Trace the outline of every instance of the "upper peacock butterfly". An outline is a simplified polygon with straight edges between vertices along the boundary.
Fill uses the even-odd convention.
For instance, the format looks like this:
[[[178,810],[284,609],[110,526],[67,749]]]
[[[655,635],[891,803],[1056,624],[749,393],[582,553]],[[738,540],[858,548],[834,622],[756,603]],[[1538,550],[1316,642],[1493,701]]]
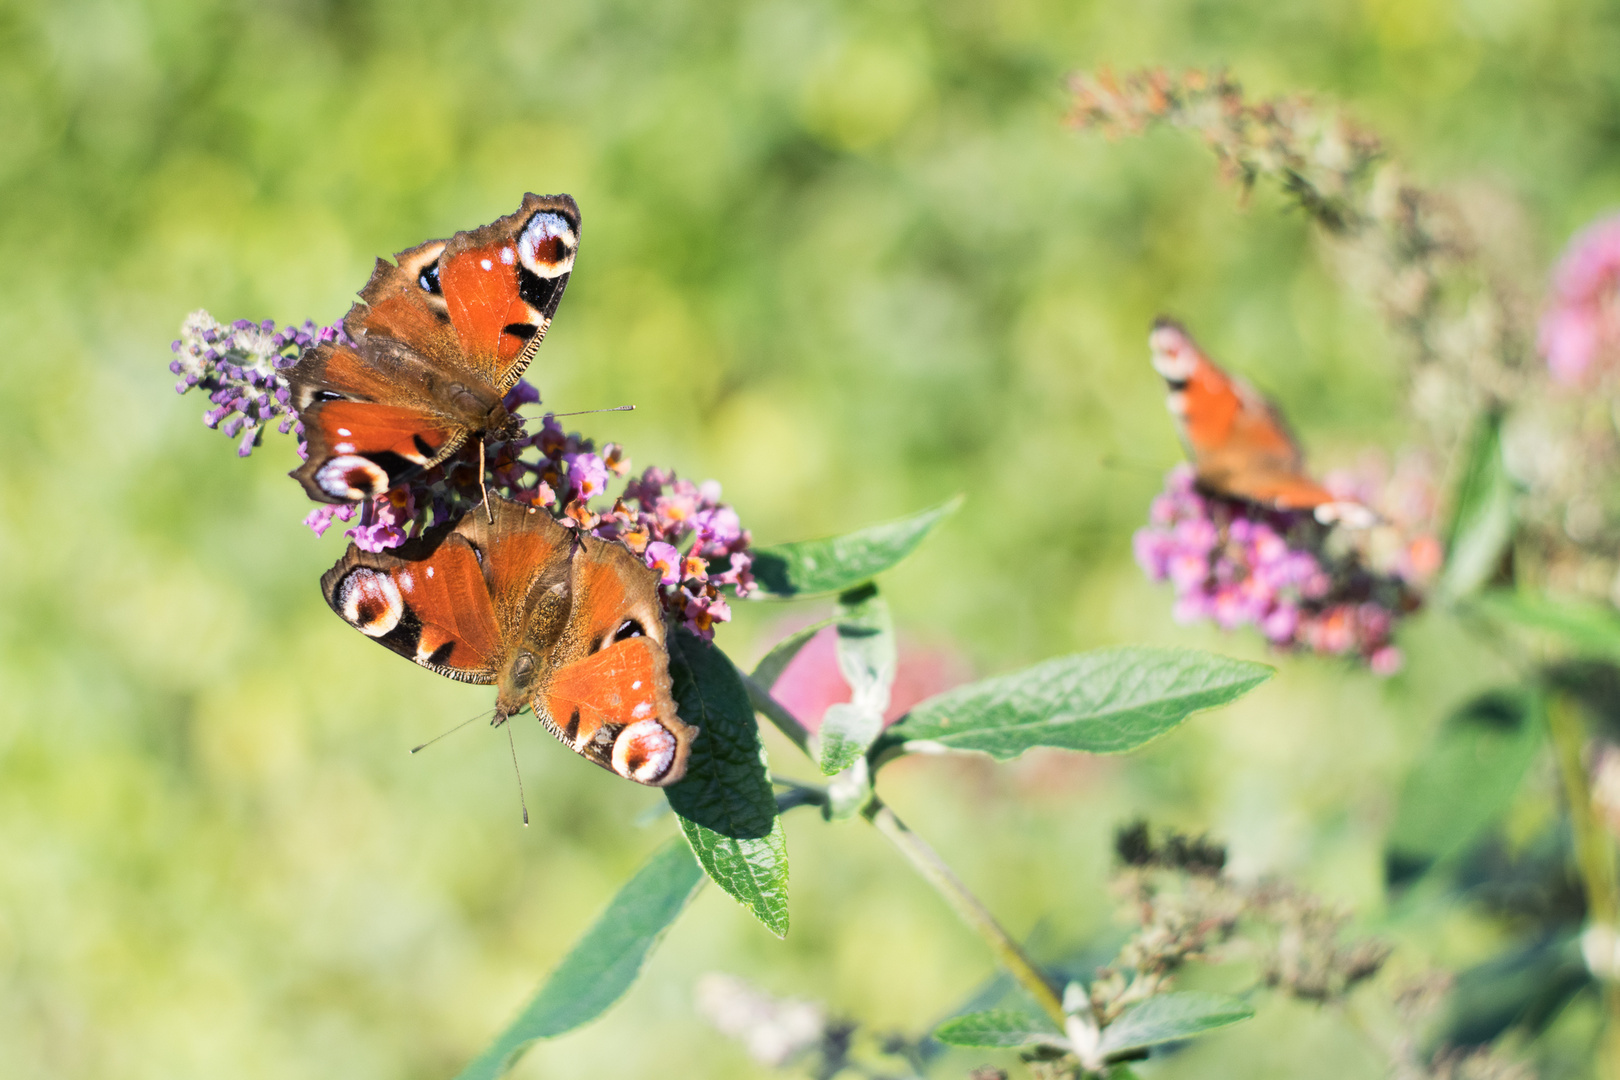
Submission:
[[[1207,356],[1179,323],[1162,317],[1155,321],[1149,340],[1153,367],[1165,380],[1169,390],[1166,401],[1194,467],[1200,487],[1213,494],[1244,500],[1272,509],[1311,511],[1320,522],[1363,526],[1373,524],[1377,515],[1362,504],[1337,496],[1305,473],[1302,451],[1276,406],[1239,378],[1224,371]]]
[[[665,621],[657,590],[659,576],[621,543],[571,532],[546,512],[491,495],[485,509],[474,509],[390,551],[371,553],[352,545],[321,580],[327,603],[350,625],[416,663],[458,681],[497,685],[496,725],[530,706],[542,723],[575,752],[627,779],[653,786],[671,785],[684,776],[691,743],[700,730],[680,720],[672,697]]]
[[[488,225],[400,252],[394,264],[379,258],[370,280],[342,323],[351,345],[334,341],[308,349],[288,373],[292,404],[303,425],[308,457],[292,474],[315,500],[334,504],[373,498],[444,462],[471,439],[516,434],[517,422],[502,405],[503,395],[518,382],[547,332],[569,278],[580,238],[580,211],[570,195],[527,195],[518,211]]]

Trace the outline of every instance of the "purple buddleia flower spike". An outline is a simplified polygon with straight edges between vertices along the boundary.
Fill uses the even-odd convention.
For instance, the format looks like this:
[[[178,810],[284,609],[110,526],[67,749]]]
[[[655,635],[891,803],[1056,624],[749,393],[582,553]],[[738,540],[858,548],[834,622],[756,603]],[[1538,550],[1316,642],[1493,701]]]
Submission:
[[[201,388],[215,407],[204,412],[204,424],[238,440],[238,456],[249,456],[271,424],[284,433],[294,429],[296,419],[290,407],[290,396],[283,372],[294,364],[304,348],[319,341],[339,340],[341,327],[320,328],[310,321],[277,331],[272,320],[256,323],[240,319],[226,326],[201,309],[184,319],[179,339],[172,343],[171,373],[181,377],[175,388],[181,394]]]

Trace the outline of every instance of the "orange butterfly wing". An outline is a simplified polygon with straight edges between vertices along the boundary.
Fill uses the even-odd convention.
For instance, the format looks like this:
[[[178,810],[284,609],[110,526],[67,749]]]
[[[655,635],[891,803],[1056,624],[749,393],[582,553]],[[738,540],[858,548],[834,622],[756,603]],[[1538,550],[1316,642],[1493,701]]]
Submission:
[[[1355,506],[1332,493],[1304,472],[1303,454],[1276,408],[1245,383],[1222,370],[1198,346],[1180,325],[1168,319],[1158,319],[1150,336],[1153,365],[1170,386],[1166,405],[1174,416],[1201,485],[1214,493],[1284,510],[1313,510],[1318,508]]]
[[[322,591],[332,609],[350,625],[416,663],[456,680],[477,683],[494,683],[509,651],[497,617],[496,606],[476,551],[463,535],[443,527],[388,552],[368,553],[351,544],[344,557],[322,577]]]
[[[483,227],[400,251],[394,263],[379,259],[368,282],[343,322],[354,347],[329,343],[307,351],[289,374],[294,406],[304,426],[309,457],[294,474],[311,498],[326,502],[353,502],[382,492],[443,461],[471,437],[486,434],[507,422],[501,398],[521,377],[550,325],[572,270],[580,228],[579,210],[571,197],[526,195],[519,210]]]
[[[576,752],[628,779],[656,786],[670,785],[684,776],[690,745],[699,730],[679,719],[672,695],[664,617],[657,593],[658,575],[620,544],[587,537],[574,553],[569,624],[555,649],[550,677],[537,689],[531,706],[542,721]]]

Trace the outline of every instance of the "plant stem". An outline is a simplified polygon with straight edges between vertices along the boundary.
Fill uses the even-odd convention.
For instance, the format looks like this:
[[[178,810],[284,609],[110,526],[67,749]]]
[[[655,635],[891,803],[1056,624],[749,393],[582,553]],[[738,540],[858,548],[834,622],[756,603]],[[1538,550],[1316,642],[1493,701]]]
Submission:
[[[1615,850],[1593,808],[1583,756],[1585,733],[1579,706],[1568,694],[1552,691],[1546,697],[1545,714],[1569,809],[1578,867],[1586,894],[1589,926],[1604,927],[1611,940],[1620,931],[1620,894],[1617,890]],[[1611,1080],[1620,1080],[1620,991],[1612,971],[1594,972],[1602,986],[1605,1019],[1599,1075]]]
[[[764,716],[803,752],[814,760],[810,747],[810,734],[807,728],[771,695],[768,689],[762,686],[750,676],[739,671],[739,675],[748,694],[751,704],[757,713]]]
[[[933,849],[897,817],[874,793],[862,809],[862,815],[883,833],[989,946],[1005,969],[1026,988],[1061,1031],[1065,1029],[1066,1018],[1059,995],[1031,959]],[[812,760],[809,731],[760,684],[745,674],[741,676],[755,711],[767,718]]]
[[[1060,1030],[1064,1029],[1066,1018],[1058,994],[1029,957],[1000,925],[989,911],[930,846],[900,820],[875,794],[863,810],[863,815],[898,848],[929,883],[949,901],[966,923],[988,943],[1001,963],[1035,999]]]

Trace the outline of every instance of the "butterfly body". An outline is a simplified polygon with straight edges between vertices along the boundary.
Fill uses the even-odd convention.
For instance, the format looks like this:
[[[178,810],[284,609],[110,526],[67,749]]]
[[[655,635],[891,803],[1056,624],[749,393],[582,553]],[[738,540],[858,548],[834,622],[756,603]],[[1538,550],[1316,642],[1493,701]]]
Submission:
[[[657,592],[658,575],[620,543],[574,534],[541,510],[492,497],[486,510],[477,509],[389,552],[368,553],[353,546],[322,579],[323,596],[343,620],[396,652],[448,678],[497,686],[496,724],[529,707],[548,729],[577,753],[630,780],[661,787],[681,779],[696,729],[677,717],[668,669],[667,632]]]
[[[581,225],[578,208],[571,197],[527,195],[518,211],[486,226],[400,252],[393,263],[379,258],[370,280],[342,324],[351,343],[329,342],[307,350],[288,374],[293,404],[304,426],[308,457],[293,474],[316,501],[342,503],[375,497],[445,462],[471,440],[514,435],[518,428],[502,403],[505,394],[519,381],[548,329],[572,270]]]
[[[1376,515],[1362,505],[1339,497],[1307,474],[1301,449],[1276,406],[1242,380],[1218,367],[1178,323],[1161,317],[1149,335],[1153,367],[1165,380],[1169,391],[1166,400],[1202,488],[1214,494],[1248,501],[1277,510],[1310,511],[1322,522],[1343,521],[1350,524],[1370,524]]]

